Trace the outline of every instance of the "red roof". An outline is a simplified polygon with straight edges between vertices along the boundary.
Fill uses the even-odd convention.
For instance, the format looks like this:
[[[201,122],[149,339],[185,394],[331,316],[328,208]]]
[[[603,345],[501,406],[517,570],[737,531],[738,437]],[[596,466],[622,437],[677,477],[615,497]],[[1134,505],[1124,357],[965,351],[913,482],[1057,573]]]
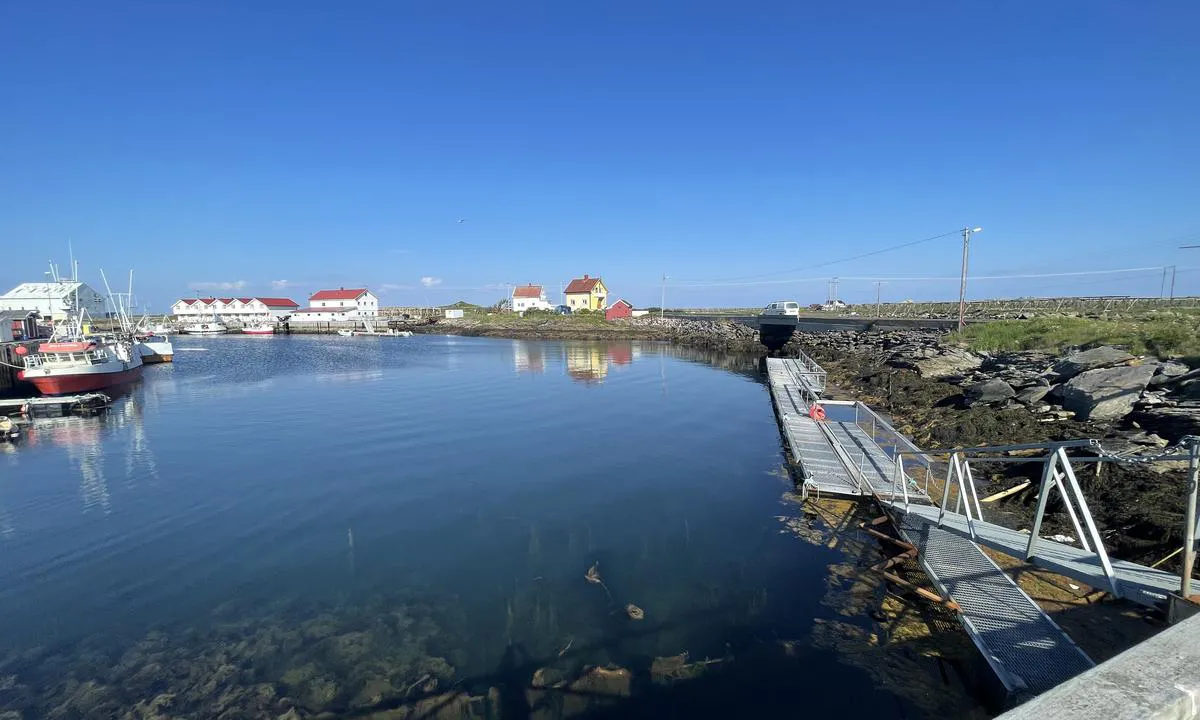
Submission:
[[[196,302],[197,302],[197,299],[191,298],[186,298],[181,301],[186,305],[191,305]]]
[[[542,286],[532,285],[521,286],[514,289],[513,296],[515,298],[530,298],[537,299],[541,297],[542,293]]]
[[[256,298],[252,298],[245,297],[241,298],[237,298],[238,300],[244,304],[249,304],[249,303]]]
[[[318,300],[355,300],[367,292],[367,289],[346,289],[342,288],[337,290],[322,290],[315,293],[309,298],[310,302]]]
[[[567,294],[586,293],[590,293],[596,286],[600,282],[600,278],[594,278],[584,275],[583,279],[573,279],[567,286],[564,292]]]
[[[234,298],[220,298],[220,302],[227,304],[234,302]]]
[[[257,297],[256,299],[268,307],[300,307],[297,303],[287,298],[271,298]]]

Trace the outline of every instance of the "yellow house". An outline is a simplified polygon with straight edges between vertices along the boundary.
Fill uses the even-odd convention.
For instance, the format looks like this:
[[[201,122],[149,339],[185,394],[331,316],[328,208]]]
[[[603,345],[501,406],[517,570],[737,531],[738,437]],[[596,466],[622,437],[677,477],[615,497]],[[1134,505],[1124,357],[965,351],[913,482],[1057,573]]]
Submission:
[[[572,311],[583,310],[604,310],[607,306],[607,289],[601,278],[591,278],[586,274],[580,279],[573,279],[565,289],[566,304]]]

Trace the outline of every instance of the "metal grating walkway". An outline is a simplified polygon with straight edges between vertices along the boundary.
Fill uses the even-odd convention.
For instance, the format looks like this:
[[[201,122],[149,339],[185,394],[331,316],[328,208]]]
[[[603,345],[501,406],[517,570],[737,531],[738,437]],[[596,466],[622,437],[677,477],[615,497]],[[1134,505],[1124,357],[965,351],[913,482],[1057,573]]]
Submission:
[[[847,496],[861,496],[858,483],[849,473],[826,435],[809,415],[808,397],[814,397],[813,389],[803,380],[807,376],[797,371],[792,360],[769,358],[767,362],[769,385],[793,462],[801,468],[805,486],[819,494],[829,494]]]
[[[1092,667],[1094,663],[1035,602],[1019,589],[1005,573],[972,542],[930,523],[916,513],[895,513],[894,518],[900,534],[918,549],[921,565],[942,594],[953,599],[961,608],[960,619],[967,632],[1010,693],[1041,693]]]
[[[1100,589],[1108,589],[1108,582],[1096,554],[1042,537],[1038,541],[1032,563]],[[1151,607],[1161,606],[1170,593],[1179,591],[1180,579],[1177,575],[1121,560],[1112,559],[1111,563],[1116,574],[1123,598]],[[977,542],[1014,557],[1023,558],[1031,535],[985,522],[974,522]],[[942,522],[944,530],[969,539],[971,535],[964,515],[947,512]],[[937,524],[939,510],[937,506],[912,505],[908,511],[923,522]],[[896,509],[904,513],[903,503],[897,503]]]

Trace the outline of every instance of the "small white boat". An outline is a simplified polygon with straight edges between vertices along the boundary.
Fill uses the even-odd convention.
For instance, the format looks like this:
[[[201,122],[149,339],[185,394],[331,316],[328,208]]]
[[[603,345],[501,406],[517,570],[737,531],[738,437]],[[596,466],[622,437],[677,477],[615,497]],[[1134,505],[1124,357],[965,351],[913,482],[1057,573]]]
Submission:
[[[192,334],[205,335],[222,334],[226,333],[228,328],[222,323],[218,321],[210,321],[208,322],[202,322],[185,325],[181,328],[180,332],[184,334]]]
[[[142,362],[148,364],[173,362],[174,349],[172,343],[164,337],[156,334],[136,336],[136,346],[142,357]]]
[[[401,337],[409,337],[414,334],[410,331],[403,331],[390,328],[384,331],[366,330],[338,330],[337,333],[341,336],[345,337],[360,336]]]
[[[398,330],[391,328],[387,328],[381,331],[377,329],[372,321],[363,319],[364,330],[337,330],[338,335],[345,337],[358,336],[376,336],[399,337],[409,337],[413,335],[412,331]]]
[[[271,335],[275,334],[275,324],[265,322],[242,326],[242,334],[253,335]]]
[[[149,329],[149,333],[158,336],[164,336],[176,333],[176,330],[173,326],[163,323],[153,325]]]

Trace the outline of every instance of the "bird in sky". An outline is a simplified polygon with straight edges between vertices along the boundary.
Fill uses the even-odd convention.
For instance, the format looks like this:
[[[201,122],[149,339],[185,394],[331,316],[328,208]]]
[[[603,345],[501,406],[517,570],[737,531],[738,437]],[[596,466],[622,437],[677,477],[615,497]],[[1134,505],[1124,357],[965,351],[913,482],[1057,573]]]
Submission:
[[[466,218],[459,218],[457,222],[459,223],[457,224],[461,224],[465,222]]]

